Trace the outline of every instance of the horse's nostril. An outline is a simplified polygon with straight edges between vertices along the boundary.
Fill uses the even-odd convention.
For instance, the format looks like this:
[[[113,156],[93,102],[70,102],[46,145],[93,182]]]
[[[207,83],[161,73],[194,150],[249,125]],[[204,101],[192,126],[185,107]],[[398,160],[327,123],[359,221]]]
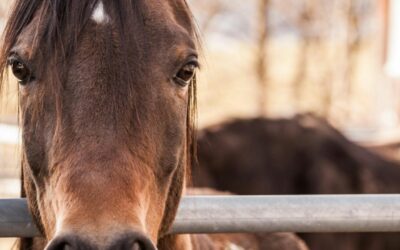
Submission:
[[[156,248],[148,237],[146,237],[143,233],[137,232],[130,232],[124,234],[107,247],[105,249],[110,250],[156,250]],[[53,239],[50,243],[44,250],[84,250],[103,249],[97,246],[85,241],[81,238],[75,235],[68,235],[64,236],[59,236]]]
[[[153,244],[150,239],[143,234],[138,232],[132,232],[126,234],[122,237],[115,241],[109,249],[122,250],[156,250],[155,246]]]
[[[51,241],[49,245],[46,248],[46,250],[69,250],[88,249],[92,249],[89,245],[78,237],[73,235],[69,235],[67,236],[61,236],[57,237]]]
[[[52,244],[47,248],[45,249],[47,250],[73,250],[73,248],[69,245],[68,244],[63,242],[60,242],[56,244]]]

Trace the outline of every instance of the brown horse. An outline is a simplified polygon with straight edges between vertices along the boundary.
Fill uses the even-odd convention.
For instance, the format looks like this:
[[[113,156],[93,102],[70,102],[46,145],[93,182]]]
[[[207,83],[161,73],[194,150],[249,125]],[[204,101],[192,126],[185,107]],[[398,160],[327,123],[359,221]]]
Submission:
[[[39,229],[44,237],[21,240],[20,249],[62,249],[130,249],[139,250],[166,249],[229,249],[231,237],[168,235],[169,229],[174,219],[180,198],[184,192],[189,164],[193,149],[193,125],[195,110],[195,75],[198,65],[195,30],[190,12],[185,0],[16,0],[11,16],[6,27],[0,61],[2,72],[9,66],[19,83],[20,108],[23,136],[23,160],[22,165],[23,195],[27,197],[30,210]],[[292,236],[270,235],[266,247],[254,239],[248,249],[304,249],[302,243]],[[243,240],[237,240],[231,249],[241,249]]]
[[[193,173],[193,183],[200,187],[205,186],[246,195],[251,194],[339,194],[400,193],[400,167],[399,163],[385,159],[348,140],[325,120],[313,115],[298,115],[292,119],[267,119],[263,118],[243,120],[236,120],[217,125],[203,130],[198,139],[198,161],[201,166],[194,166]],[[326,250],[395,250],[400,249],[400,238],[398,233],[355,233],[353,234],[306,234],[302,235],[309,248],[315,250],[321,249]]]

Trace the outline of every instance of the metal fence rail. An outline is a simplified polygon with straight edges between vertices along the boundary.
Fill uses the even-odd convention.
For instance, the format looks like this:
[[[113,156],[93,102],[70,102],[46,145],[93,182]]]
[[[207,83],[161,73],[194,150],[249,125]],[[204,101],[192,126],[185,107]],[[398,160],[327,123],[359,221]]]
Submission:
[[[400,195],[333,195],[329,196],[187,196],[181,202],[177,217],[172,229],[172,233],[194,233],[259,232],[383,232],[400,232]],[[25,200],[21,199],[11,200],[0,200],[0,237],[10,237],[33,236],[38,234],[28,213]]]

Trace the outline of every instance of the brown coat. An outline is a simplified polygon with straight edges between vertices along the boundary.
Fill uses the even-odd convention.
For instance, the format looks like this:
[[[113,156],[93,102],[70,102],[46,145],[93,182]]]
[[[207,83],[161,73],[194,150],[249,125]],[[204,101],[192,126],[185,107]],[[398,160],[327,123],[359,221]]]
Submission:
[[[195,186],[204,187],[209,187],[241,194],[352,194],[375,193],[400,193],[400,167],[398,163],[383,158],[351,142],[324,120],[312,115],[304,115],[289,119],[263,119],[237,120],[208,128],[200,132],[198,144],[198,165],[193,168],[193,182]],[[400,238],[398,234],[374,233],[376,234],[306,234],[302,235],[310,249],[317,250],[395,250],[400,249]]]

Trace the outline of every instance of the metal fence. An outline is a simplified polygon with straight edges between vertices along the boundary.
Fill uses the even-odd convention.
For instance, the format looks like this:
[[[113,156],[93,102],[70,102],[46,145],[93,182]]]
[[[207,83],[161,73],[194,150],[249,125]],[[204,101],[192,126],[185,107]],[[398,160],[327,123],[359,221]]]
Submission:
[[[227,233],[250,232],[395,232],[400,231],[400,195],[346,195],[312,196],[192,196],[184,197],[180,205],[177,216],[172,228],[172,233]],[[27,210],[26,199],[2,199],[0,203],[0,237],[27,237],[39,235]]]

